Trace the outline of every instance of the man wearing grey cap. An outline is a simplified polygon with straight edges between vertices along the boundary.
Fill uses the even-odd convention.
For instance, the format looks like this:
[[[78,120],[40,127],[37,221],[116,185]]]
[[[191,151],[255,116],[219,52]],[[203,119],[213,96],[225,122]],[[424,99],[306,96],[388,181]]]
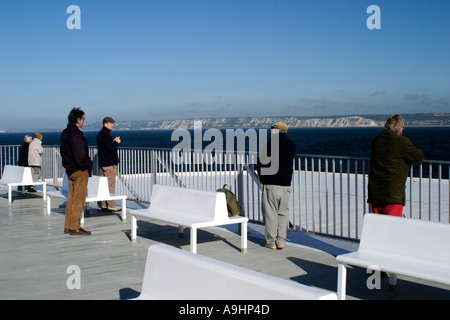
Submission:
[[[266,145],[264,150],[258,155],[257,169],[261,184],[263,185],[262,204],[262,208],[265,225],[265,234],[266,242],[265,246],[275,250],[284,248],[289,220],[289,200],[291,188],[291,183],[293,171],[293,161],[295,154],[295,143],[287,137],[287,132],[288,126],[283,122],[277,122],[271,126],[273,135]]]
[[[112,117],[105,117],[103,120],[103,126],[97,136],[98,158],[98,162],[102,176],[106,176],[108,179],[109,192],[114,195],[115,189],[117,171],[119,159],[118,158],[117,148],[121,141],[119,137],[112,138],[111,134],[115,121]],[[102,211],[120,211],[121,209],[116,207],[114,199],[107,201],[102,201]]]

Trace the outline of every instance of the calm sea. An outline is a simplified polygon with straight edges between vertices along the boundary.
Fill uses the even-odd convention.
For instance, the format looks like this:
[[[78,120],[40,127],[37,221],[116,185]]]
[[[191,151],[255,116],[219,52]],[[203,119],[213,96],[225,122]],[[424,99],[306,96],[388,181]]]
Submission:
[[[298,154],[306,154],[359,157],[370,157],[370,142],[383,128],[290,128],[287,134],[296,144]],[[402,134],[411,140],[414,145],[423,150],[427,160],[439,160],[450,161],[450,127],[407,127]],[[171,140],[173,130],[118,131],[112,130],[112,136],[120,136],[122,141],[120,147],[137,147],[172,148],[179,143],[182,139]],[[27,133],[0,133],[0,145],[21,145],[25,134],[34,135],[34,131]],[[43,132],[43,145],[59,145],[60,132]],[[90,146],[95,146],[97,132],[91,131],[84,132]],[[211,144],[207,140],[204,145]],[[223,136],[225,142],[225,129]]]

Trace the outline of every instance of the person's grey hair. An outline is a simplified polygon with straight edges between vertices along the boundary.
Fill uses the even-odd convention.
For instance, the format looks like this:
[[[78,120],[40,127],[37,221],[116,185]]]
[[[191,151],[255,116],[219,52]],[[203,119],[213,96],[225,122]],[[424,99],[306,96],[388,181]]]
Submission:
[[[395,114],[388,118],[385,124],[385,129],[392,132],[398,133],[402,131],[404,127],[404,120],[402,116],[397,114]]]
[[[29,135],[25,135],[24,138],[24,142],[30,143],[32,141],[32,137]]]

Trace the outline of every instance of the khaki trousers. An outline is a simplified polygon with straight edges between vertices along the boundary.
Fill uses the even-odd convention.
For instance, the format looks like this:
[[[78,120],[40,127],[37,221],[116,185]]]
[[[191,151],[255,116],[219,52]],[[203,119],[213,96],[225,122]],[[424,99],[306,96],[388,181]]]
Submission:
[[[79,170],[74,173],[68,178],[69,190],[67,202],[65,212],[65,229],[75,230],[80,228],[80,219],[83,208],[85,204],[87,187],[89,178],[89,174],[88,170],[82,171]]]
[[[33,181],[38,181],[40,179],[40,175],[41,167],[39,166],[30,166],[32,174],[32,177]],[[32,186],[28,186],[34,188],[34,185],[30,185]]]
[[[33,181],[38,181],[40,178],[41,166],[30,166],[32,174],[32,177]]]
[[[284,246],[286,241],[288,222],[289,224],[289,200],[291,189],[291,187],[274,185],[263,185],[262,202],[262,208],[265,225],[265,232],[266,244],[271,247],[276,246]]]
[[[107,177],[108,181],[108,185],[110,194],[114,194],[115,192],[116,178],[118,166],[114,165],[112,166],[101,167],[101,175]],[[103,208],[107,207],[110,208],[115,207],[115,200],[111,200],[107,201],[102,201],[102,206]]]

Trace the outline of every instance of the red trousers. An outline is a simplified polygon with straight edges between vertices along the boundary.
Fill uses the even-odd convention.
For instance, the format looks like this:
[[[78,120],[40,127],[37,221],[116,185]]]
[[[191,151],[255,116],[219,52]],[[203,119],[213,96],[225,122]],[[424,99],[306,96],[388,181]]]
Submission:
[[[383,204],[373,203],[372,205],[371,203],[372,212],[378,214],[384,214],[388,215],[401,217],[402,215],[403,205],[401,204]]]

